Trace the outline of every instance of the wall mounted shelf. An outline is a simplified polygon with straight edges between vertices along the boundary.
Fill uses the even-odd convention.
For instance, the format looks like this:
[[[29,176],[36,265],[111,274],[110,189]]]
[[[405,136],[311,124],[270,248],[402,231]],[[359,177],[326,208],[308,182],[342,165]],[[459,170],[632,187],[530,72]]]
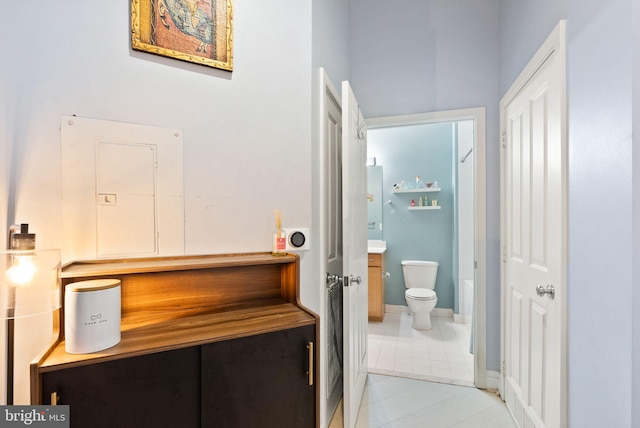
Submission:
[[[421,193],[434,192],[438,192],[442,189],[440,188],[435,188],[431,187],[433,188],[424,188],[404,189],[395,189],[394,188],[393,193]]]
[[[409,205],[408,210],[440,210],[441,208],[441,206],[410,206]]]

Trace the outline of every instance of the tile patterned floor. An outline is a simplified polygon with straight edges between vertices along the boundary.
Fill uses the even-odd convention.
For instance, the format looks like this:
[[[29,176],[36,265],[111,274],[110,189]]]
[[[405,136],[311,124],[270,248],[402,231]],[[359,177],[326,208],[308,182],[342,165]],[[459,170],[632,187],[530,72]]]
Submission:
[[[503,401],[496,394],[475,388],[413,379],[372,374],[370,372],[356,423],[356,428],[446,428],[517,428]]]
[[[470,342],[470,332],[469,325],[454,322],[449,318],[432,316],[432,329],[428,331],[414,330],[411,326],[411,316],[407,313],[386,313],[383,323],[369,322],[369,349],[369,372],[417,379],[437,381],[469,386],[473,386],[473,355],[469,352]]]
[[[369,373],[355,428],[517,428],[502,399],[494,393],[477,389],[473,385],[473,357],[469,352],[469,327],[443,317],[432,317],[432,330],[423,332],[412,329],[410,315],[405,313],[386,313],[384,323],[369,323]],[[343,428],[342,402],[328,428]]]

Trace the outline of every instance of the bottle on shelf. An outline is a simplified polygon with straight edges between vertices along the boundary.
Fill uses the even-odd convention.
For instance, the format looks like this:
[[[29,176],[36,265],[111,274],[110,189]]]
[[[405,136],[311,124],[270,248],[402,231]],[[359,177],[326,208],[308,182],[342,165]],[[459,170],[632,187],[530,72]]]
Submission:
[[[272,249],[272,254],[275,256],[279,256],[286,255],[286,238],[285,233],[282,229],[282,210],[274,210],[275,217],[276,223],[276,229],[273,234]]]

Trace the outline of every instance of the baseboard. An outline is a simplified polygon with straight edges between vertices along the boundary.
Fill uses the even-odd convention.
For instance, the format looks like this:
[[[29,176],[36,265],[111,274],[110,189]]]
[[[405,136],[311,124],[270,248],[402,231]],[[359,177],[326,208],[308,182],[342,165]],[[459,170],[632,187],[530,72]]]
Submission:
[[[408,307],[404,305],[394,305],[386,304],[385,307],[385,313],[408,313]]]
[[[395,305],[385,304],[385,313],[408,313],[408,307],[404,305]],[[452,309],[444,308],[434,308],[434,310],[430,313],[434,316],[441,317],[454,318],[454,314]]]
[[[466,324],[471,324],[472,320],[472,317],[468,315],[461,314],[457,314],[453,313],[453,319],[455,323]]]
[[[433,315],[439,317],[444,317],[452,319],[454,316],[453,310],[452,309],[442,308],[434,308],[434,310],[430,313]]]

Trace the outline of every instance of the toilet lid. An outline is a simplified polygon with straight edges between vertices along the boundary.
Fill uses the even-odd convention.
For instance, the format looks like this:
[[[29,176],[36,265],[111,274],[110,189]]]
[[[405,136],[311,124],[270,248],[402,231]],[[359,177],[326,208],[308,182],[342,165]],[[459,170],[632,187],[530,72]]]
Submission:
[[[415,288],[411,288],[406,290],[406,296],[412,298],[416,300],[431,300],[436,298],[436,294],[434,290],[429,289]]]

